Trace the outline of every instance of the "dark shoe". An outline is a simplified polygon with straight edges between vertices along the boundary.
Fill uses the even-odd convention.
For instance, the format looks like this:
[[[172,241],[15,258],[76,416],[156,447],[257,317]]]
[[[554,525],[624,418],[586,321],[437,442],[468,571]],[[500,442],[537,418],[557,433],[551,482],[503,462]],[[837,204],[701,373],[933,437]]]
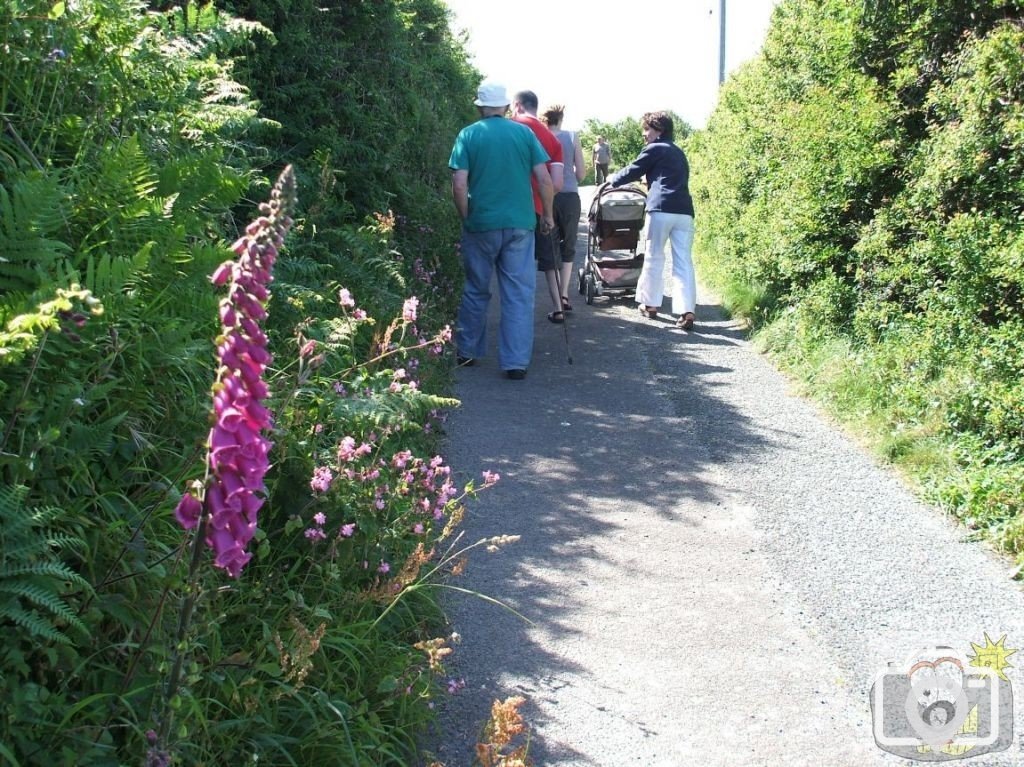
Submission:
[[[512,369],[505,371],[508,379],[513,380],[521,380],[525,379],[527,372],[525,369]]]
[[[644,306],[642,305],[638,307],[640,314],[646,318],[651,319],[657,319],[658,309],[659,308],[655,307]]]
[[[459,355],[457,358],[457,366],[462,367],[467,367],[475,365],[476,360],[470,357],[466,357]]]
[[[551,322],[557,324],[562,324],[565,320],[564,312],[560,311],[555,311],[547,314],[547,319]]]
[[[572,312],[573,308],[567,296],[561,296],[561,304],[563,312]]]
[[[695,320],[695,316],[693,312],[686,312],[677,319],[676,323],[676,327],[688,331],[693,329]]]

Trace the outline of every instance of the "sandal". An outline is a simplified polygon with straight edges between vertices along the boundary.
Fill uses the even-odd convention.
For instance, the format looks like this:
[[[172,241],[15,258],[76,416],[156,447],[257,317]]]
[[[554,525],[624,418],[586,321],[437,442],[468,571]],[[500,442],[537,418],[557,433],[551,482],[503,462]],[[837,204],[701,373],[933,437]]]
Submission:
[[[561,303],[563,312],[572,312],[573,308],[567,296],[561,296]]]
[[[694,327],[695,315],[693,312],[686,312],[677,319],[676,327],[688,331]]]
[[[565,321],[565,317],[563,311],[554,311],[547,314],[547,319],[551,322],[556,324],[560,324]]]
[[[658,312],[658,307],[653,307],[641,305],[638,309],[641,315],[649,319],[656,319]]]

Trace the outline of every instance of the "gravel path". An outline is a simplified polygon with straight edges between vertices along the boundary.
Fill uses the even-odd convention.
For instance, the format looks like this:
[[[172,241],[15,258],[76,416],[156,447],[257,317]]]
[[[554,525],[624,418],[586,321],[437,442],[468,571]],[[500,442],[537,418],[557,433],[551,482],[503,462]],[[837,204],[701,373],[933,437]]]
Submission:
[[[469,767],[477,735],[493,699],[522,694],[532,735],[530,754],[537,765],[830,767],[917,764],[879,751],[873,740],[868,690],[879,668],[929,644],[948,644],[964,654],[988,635],[1012,648],[1024,647],[1024,598],[1008,564],[936,510],[917,502],[899,478],[844,435],[749,345],[708,294],[700,294],[697,332],[689,334],[637,315],[632,300],[597,299],[590,307],[572,290],[574,307],[567,326],[573,363],[569,366],[563,327],[546,322],[547,298],[538,281],[536,355],[525,382],[505,381],[493,356],[457,373],[456,395],[462,402],[449,421],[447,459],[464,480],[494,470],[503,478],[467,507],[465,542],[503,533],[522,535],[521,541],[494,555],[476,549],[458,585],[503,601],[530,621],[481,599],[459,595],[446,600],[453,629],[463,636],[448,669],[468,685],[443,703],[439,731],[430,746],[446,767]],[[1022,703],[1010,750],[966,760],[971,765],[1021,765]],[[581,222],[580,256],[586,251],[585,222]],[[1009,662],[1024,665],[1024,651]]]

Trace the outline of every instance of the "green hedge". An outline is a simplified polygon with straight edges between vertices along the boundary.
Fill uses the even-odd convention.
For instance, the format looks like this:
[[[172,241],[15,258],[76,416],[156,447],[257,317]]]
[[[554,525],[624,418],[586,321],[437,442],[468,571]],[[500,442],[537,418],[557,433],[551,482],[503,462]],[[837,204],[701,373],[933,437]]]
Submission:
[[[707,128],[690,142],[699,221],[696,249],[701,271],[733,311],[750,319],[762,344],[853,424],[864,426],[884,454],[906,468],[930,498],[948,507],[1013,553],[1024,551],[1020,519],[1024,501],[1020,479],[1024,445],[1024,358],[1021,219],[1024,64],[1021,3],[1009,0],[969,8],[928,1],[906,3],[784,0],[775,11],[763,52],[728,80]]]
[[[444,483],[450,470],[434,456],[451,383],[445,339],[457,295],[456,222],[447,187],[447,151],[465,121],[477,77],[447,30],[445,6],[433,0],[326,4],[146,5],[128,0],[16,0],[0,7],[0,251],[0,697],[0,762],[24,765],[307,763],[408,764],[439,687],[439,615],[425,580],[427,569],[446,566],[432,551],[456,526],[467,487]],[[274,417],[272,464],[251,562],[237,583],[213,568],[203,545],[192,569],[190,539],[171,515],[189,480],[204,477],[220,294],[209,281],[287,163],[298,171],[300,209],[277,264],[265,328],[273,361],[267,371]],[[368,446],[357,468],[338,454],[347,438]],[[328,472],[336,479],[323,492],[310,484]]]

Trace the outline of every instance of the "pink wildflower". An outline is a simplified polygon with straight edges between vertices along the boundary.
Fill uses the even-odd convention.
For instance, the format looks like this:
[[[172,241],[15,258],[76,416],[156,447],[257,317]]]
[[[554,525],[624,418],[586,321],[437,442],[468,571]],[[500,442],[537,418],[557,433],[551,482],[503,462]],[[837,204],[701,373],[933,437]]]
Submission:
[[[202,511],[202,502],[190,493],[185,493],[181,499],[175,510],[175,516],[179,523],[186,529],[192,529],[196,527],[199,521]]]
[[[500,476],[498,473],[485,470],[482,474],[484,480],[485,486],[489,486],[494,484],[500,480]]]
[[[354,534],[356,527],[355,523],[349,523],[342,526],[339,531],[341,536],[346,538],[350,537]]]
[[[310,482],[311,489],[315,492],[321,493],[325,492],[329,489],[334,477],[330,469],[325,466],[315,468],[314,474]]]
[[[406,300],[403,305],[402,315],[404,320],[408,322],[415,322],[417,319],[417,308],[419,304],[419,300],[414,296]]]
[[[377,569],[379,573],[385,574],[390,571],[390,565],[385,561],[381,561],[381,562]]]
[[[272,425],[269,411],[261,403],[269,393],[262,377],[270,359],[266,337],[258,323],[267,316],[266,307],[275,259],[293,222],[290,215],[296,201],[292,166],[286,167],[272,190],[270,202],[259,205],[261,216],[247,227],[246,234],[231,247],[238,259],[222,263],[211,276],[212,284],[229,288],[227,296],[222,299],[219,314],[221,324],[217,379],[213,387],[213,406],[215,421],[208,438],[209,476],[202,499],[188,492],[175,510],[176,519],[187,529],[195,527],[206,513],[205,543],[215,551],[214,564],[226,570],[231,577],[237,577],[252,555],[245,550],[256,530],[257,512],[265,501],[259,494],[265,491],[263,479],[269,467],[270,442],[262,434]]]
[[[318,525],[322,527],[326,522],[326,516],[323,512],[319,512],[314,515],[314,522]]]
[[[355,306],[355,302],[349,290],[345,288],[341,288],[339,292],[339,303],[341,307],[350,308]]]
[[[346,436],[340,441],[338,449],[338,461],[349,461],[354,457],[355,451],[355,442],[354,438],[350,436]]]

